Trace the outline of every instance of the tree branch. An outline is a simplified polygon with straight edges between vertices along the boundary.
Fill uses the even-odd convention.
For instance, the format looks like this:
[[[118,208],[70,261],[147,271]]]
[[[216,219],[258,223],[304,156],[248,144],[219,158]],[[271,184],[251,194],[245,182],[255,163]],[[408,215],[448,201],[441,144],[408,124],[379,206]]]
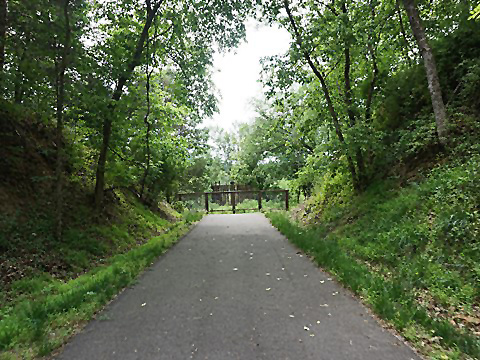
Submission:
[[[318,69],[313,62],[308,52],[304,50],[302,52],[303,41],[300,33],[290,9],[288,0],[284,0],[284,6],[293,29],[297,44],[308,64],[320,82],[323,90],[328,109],[332,119],[338,139],[342,144],[346,144],[346,142],[336,113],[324,75]],[[349,169],[351,173],[354,186],[359,191],[359,187],[356,170],[352,159],[347,151],[346,155]]]

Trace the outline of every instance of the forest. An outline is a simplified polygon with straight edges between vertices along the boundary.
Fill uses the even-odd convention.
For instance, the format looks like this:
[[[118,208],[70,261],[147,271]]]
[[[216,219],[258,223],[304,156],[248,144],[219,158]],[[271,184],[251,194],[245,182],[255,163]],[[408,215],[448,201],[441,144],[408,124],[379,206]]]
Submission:
[[[273,225],[354,293],[425,356],[434,359],[479,359],[480,353],[480,4],[466,0],[57,0],[0,0],[0,359],[38,358],[59,347],[88,319],[178,239],[205,214],[190,211],[189,204],[177,200],[177,194],[211,191],[212,184],[236,182],[258,190],[285,189],[291,192],[290,212],[266,212]],[[221,127],[207,128],[201,124],[218,110],[218,94],[212,79],[214,54],[231,51],[244,41],[248,18],[286,29],[292,37],[288,52],[263,58],[260,79],[265,97],[256,101],[256,118],[229,131]]]

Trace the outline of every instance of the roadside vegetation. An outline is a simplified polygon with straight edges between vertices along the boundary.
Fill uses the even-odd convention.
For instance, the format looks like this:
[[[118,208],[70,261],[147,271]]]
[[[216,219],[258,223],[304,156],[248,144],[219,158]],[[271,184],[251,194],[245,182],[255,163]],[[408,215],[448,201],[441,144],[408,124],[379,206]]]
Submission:
[[[477,154],[465,162],[455,160],[436,167],[419,178],[401,187],[392,180],[373,184],[360,196],[350,199],[333,196],[322,200],[311,198],[302,210],[298,209],[291,214],[274,212],[268,214],[273,224],[297,246],[314,259],[319,266],[330,272],[342,283],[356,294],[378,315],[397,330],[426,356],[436,359],[474,359],[480,357],[480,271],[480,252],[478,246],[480,219],[478,206],[480,190],[479,176],[480,158]]]
[[[284,206],[281,200],[272,197],[262,202],[273,223],[321,266],[333,273],[428,357],[440,359],[479,358],[480,314],[480,145],[480,21],[478,4],[471,1],[447,0],[244,1],[102,0],[0,0],[0,349],[3,359],[33,358],[45,355],[62,343],[181,236],[202,213],[188,213],[188,209],[204,209],[204,198],[176,203],[177,193],[201,193],[211,190],[212,184],[238,184],[254,190],[289,189],[292,198],[290,214],[270,211]],[[250,18],[281,27],[290,33],[289,51],[262,59],[261,77],[265,98],[257,101],[257,116],[250,123],[238,125],[234,131],[201,128],[200,124],[218,109],[212,78],[214,52],[233,50],[245,37],[245,21]],[[256,199],[241,200],[237,207],[257,208]],[[212,209],[231,209],[220,204],[212,204]]]
[[[105,202],[100,215],[96,210],[89,191],[92,185],[87,174],[90,148],[82,146],[72,147],[69,159],[69,170],[65,175],[64,189],[69,195],[64,197],[61,240],[56,237],[55,203],[52,196],[54,148],[50,140],[54,131],[34,114],[20,111],[23,106],[15,105],[2,109],[3,120],[0,135],[9,142],[2,148],[3,160],[8,164],[8,171],[0,187],[1,202],[0,233],[0,359],[33,359],[50,353],[83,327],[98,311],[124,288],[134,282],[138,275],[186,233],[192,224],[204,215],[200,212],[189,213],[179,205],[176,210],[160,197],[154,203],[140,198],[135,188],[113,186],[105,193]]]
[[[0,309],[0,341],[1,359],[19,358],[26,359],[47,355],[62,344],[75,333],[124,288],[134,282],[140,273],[154,262],[156,258],[165,252],[183,235],[189,230],[189,225],[202,217],[200,213],[185,216],[185,220],[178,222],[168,228],[160,228],[169,232],[156,236],[127,252],[111,256],[101,261],[101,265],[89,266],[90,270],[81,275],[70,280],[64,280],[53,277],[48,273],[17,281],[12,284],[12,301]],[[114,232],[105,234],[112,241],[137,243],[139,238],[131,235],[117,235],[114,230],[109,230]],[[155,215],[150,214],[150,220],[155,219]],[[97,243],[99,239],[91,239]]]
[[[249,124],[241,124],[232,132],[218,131],[214,133],[221,172],[227,179],[260,188],[278,187],[288,189],[298,205],[288,213],[266,211],[272,221],[288,238],[363,300],[378,315],[397,330],[429,359],[475,359],[480,357],[480,196],[480,156],[479,57],[478,47],[480,23],[472,2],[450,1],[407,1],[364,1],[314,2],[280,1],[270,8],[274,15],[265,18],[282,26],[291,33],[291,47],[286,54],[264,58],[262,77],[268,102],[258,102],[258,117]]]

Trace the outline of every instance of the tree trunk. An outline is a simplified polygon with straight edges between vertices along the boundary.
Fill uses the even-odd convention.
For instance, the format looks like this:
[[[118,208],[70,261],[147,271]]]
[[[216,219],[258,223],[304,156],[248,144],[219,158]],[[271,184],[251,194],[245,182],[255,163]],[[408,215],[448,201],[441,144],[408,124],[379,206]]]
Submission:
[[[23,99],[24,92],[23,88],[24,76],[24,64],[27,57],[27,53],[30,42],[30,38],[28,36],[24,44],[21,55],[19,55],[18,60],[15,77],[14,92],[14,103],[18,104],[22,103]]]
[[[368,91],[368,93],[366,101],[366,105],[365,118],[368,123],[371,119],[371,114],[372,116],[371,110],[375,89],[376,83],[378,78],[379,72],[376,55],[376,51],[373,47],[369,45],[369,51],[371,55],[372,59],[372,66],[373,70],[372,73],[372,77]]]
[[[447,127],[448,119],[445,106],[443,101],[441,89],[434,56],[431,48],[426,37],[425,30],[422,25],[420,16],[414,0],[403,0],[404,5],[408,15],[412,31],[416,39],[417,44],[421,52],[424,61],[430,94],[436,121],[437,131],[439,140],[442,145],[446,145],[447,141]]]
[[[344,71],[345,83],[345,103],[347,107],[347,112],[349,119],[350,127],[353,127],[356,123],[356,119],[355,114],[352,107],[353,105],[353,98],[350,79],[350,50],[348,44],[345,44],[345,67]],[[355,155],[357,166],[358,171],[357,178],[358,184],[358,188],[361,189],[366,185],[366,173],[364,160],[362,151],[360,147],[355,143]]]
[[[347,40],[344,45],[345,46],[344,53],[345,59],[344,74],[345,96],[345,103],[347,108],[347,112],[349,120],[350,126],[351,127],[355,126],[356,122],[356,118],[355,113],[353,110],[353,92],[352,92],[350,76],[351,64],[350,47]],[[365,165],[362,151],[360,147],[355,143],[355,156],[357,164],[358,173],[357,175],[358,187],[363,188],[366,184],[366,176]],[[347,9],[344,1],[341,6],[342,7],[342,11],[347,17]]]
[[[114,106],[110,105],[109,108],[109,114],[107,114],[104,120],[103,127],[103,139],[98,161],[96,173],[95,198],[95,206],[98,212],[101,209],[103,201],[104,190],[105,184],[105,171],[106,161],[109,143],[111,135],[112,127],[112,116],[111,114],[114,110]]]
[[[56,131],[56,143],[57,147],[56,168],[56,190],[55,195],[56,199],[56,229],[55,233],[57,240],[61,240],[63,228],[63,165],[65,154],[63,139],[63,130],[64,126],[63,119],[64,115],[65,85],[65,74],[68,64],[68,58],[70,50],[71,36],[70,22],[68,10],[69,2],[71,0],[64,0],[63,7],[63,14],[65,25],[65,36],[63,46],[63,51],[60,62],[56,67],[57,68],[56,87],[57,102],[56,107],[56,118],[57,122]]]
[[[150,82],[151,72],[149,72],[147,65],[146,93],[147,103],[147,111],[144,118],[144,122],[146,126],[146,162],[147,162],[142,180],[141,186],[140,199],[143,199],[144,192],[148,175],[149,175],[151,158],[150,143],[150,135],[151,125],[149,121],[150,109]]]
[[[403,23],[403,19],[399,4],[399,0],[395,0],[395,7],[397,15],[399,19],[400,28],[403,39],[405,43],[405,47],[403,49],[404,55],[407,62],[410,67],[412,64],[409,53],[412,51],[410,44],[407,38],[405,28]]]
[[[5,61],[5,49],[6,41],[7,19],[7,0],[0,0],[0,72],[3,72],[3,69]]]
[[[164,0],[157,2],[153,8],[147,7],[147,17],[142,32],[139,37],[132,57],[124,73],[119,78],[116,87],[112,96],[112,101],[109,107],[109,111],[106,115],[103,125],[103,140],[96,171],[95,200],[95,206],[97,211],[100,212],[103,203],[103,199],[105,183],[105,171],[108,149],[111,135],[116,102],[119,101],[123,93],[123,88],[133,72],[134,69],[139,65],[149,31],[157,12]]]
[[[17,105],[18,104],[22,103],[23,99],[23,78],[22,63],[24,60],[24,54],[26,53],[23,53],[19,60],[19,62],[17,66],[16,73],[14,88],[14,101]]]
[[[376,84],[379,74],[379,70],[377,60],[376,52],[378,44],[378,39],[375,39],[375,45],[369,44],[368,46],[368,50],[372,59],[372,77],[368,91],[366,102],[365,119],[367,123],[371,121],[371,109],[373,101]],[[372,22],[375,23],[376,14],[375,9],[373,5],[371,5]],[[374,41],[370,36],[370,40]]]
[[[328,87],[326,83],[324,75],[320,72],[313,62],[309,54],[306,50],[302,50],[303,42],[300,34],[290,9],[288,0],[284,0],[284,6],[293,29],[297,44],[305,59],[315,75],[320,81],[327,104],[328,109],[334,125],[335,131],[340,142],[344,145],[346,144],[340,124],[338,120],[338,117],[333,104]],[[347,161],[350,173],[351,173],[353,185],[356,191],[360,190],[358,182],[356,170],[353,161],[347,151],[346,153]]]

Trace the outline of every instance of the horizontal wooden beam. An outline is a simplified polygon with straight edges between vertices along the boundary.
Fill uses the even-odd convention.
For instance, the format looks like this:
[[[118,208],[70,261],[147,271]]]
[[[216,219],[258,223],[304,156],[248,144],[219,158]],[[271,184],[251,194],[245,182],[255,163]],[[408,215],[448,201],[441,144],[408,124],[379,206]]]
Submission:
[[[261,193],[265,193],[269,192],[274,193],[284,193],[289,191],[287,190],[277,189],[274,189],[270,190],[244,190],[226,191],[206,192],[184,193],[180,193],[176,195],[179,196],[200,196],[204,195],[225,194],[236,194],[249,193],[253,193],[257,194],[261,192]]]

